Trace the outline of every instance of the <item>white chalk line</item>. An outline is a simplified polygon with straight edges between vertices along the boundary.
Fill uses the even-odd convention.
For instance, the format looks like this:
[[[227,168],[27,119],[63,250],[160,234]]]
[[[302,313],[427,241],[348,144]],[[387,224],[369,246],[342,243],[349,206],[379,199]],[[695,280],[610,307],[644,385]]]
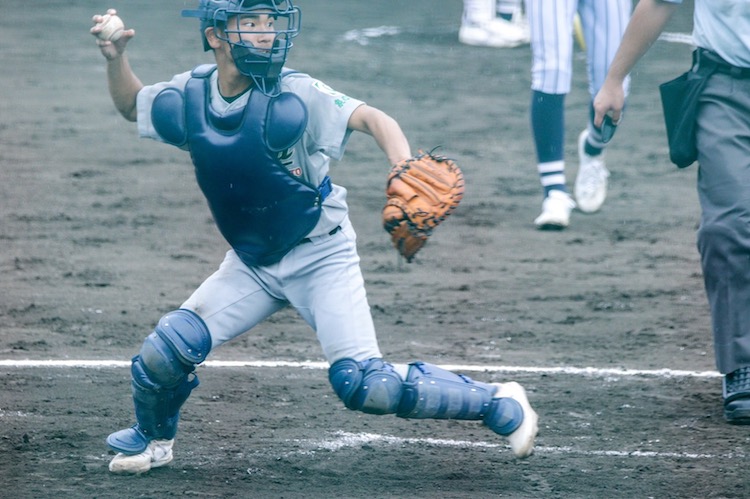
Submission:
[[[478,365],[443,364],[438,367],[455,372],[487,372],[520,373],[552,375],[557,374],[602,377],[612,376],[672,378],[677,377],[700,378],[713,378],[722,376],[717,371],[694,371],[666,369],[649,370],[635,369],[580,367],[535,367]],[[0,368],[119,368],[130,367],[130,360],[51,360],[0,360]],[[200,367],[211,368],[290,368],[313,369],[328,369],[328,362],[306,361],[297,362],[283,361],[232,361],[210,360],[203,363]]]
[[[342,38],[346,41],[355,42],[363,46],[369,45],[370,40],[390,36],[396,36],[409,31],[397,26],[392,26],[385,25],[381,26],[350,30],[344,33]],[[695,45],[693,37],[691,33],[672,32],[664,32],[659,36],[658,40],[671,43],[678,43],[690,45]]]
[[[498,443],[476,442],[461,440],[426,438],[405,438],[369,433],[354,433],[342,431],[333,433],[334,439],[316,439],[294,440],[294,442],[306,446],[307,450],[296,451],[300,454],[313,454],[316,450],[336,452],[342,449],[370,445],[393,446],[411,445],[439,447],[491,449],[509,449],[507,445]],[[641,450],[629,451],[603,450],[584,450],[566,446],[562,447],[554,446],[536,446],[534,454],[565,455],[574,455],[587,457],[646,458],[685,459],[745,459],[746,455],[742,453],[729,453],[721,454],[678,452],[645,451]]]
[[[346,41],[353,41],[364,46],[369,44],[370,39],[383,37],[384,36],[394,36],[400,34],[403,30],[396,26],[387,26],[382,26],[360,29],[350,30],[344,33],[343,38]]]

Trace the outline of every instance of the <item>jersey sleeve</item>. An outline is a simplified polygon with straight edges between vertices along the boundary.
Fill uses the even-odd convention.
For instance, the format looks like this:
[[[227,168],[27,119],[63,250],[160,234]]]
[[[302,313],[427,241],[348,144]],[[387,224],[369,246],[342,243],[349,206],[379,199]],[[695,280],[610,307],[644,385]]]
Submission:
[[[348,124],[349,118],[355,109],[365,103],[350,97],[333,89],[324,83],[305,74],[299,73],[294,73],[285,77],[284,82],[285,89],[296,93],[304,102],[308,110],[307,143],[309,155],[319,151],[336,160],[340,160],[343,156],[346,145],[351,134]]]
[[[167,88],[176,88],[183,92],[190,77],[191,72],[186,72],[175,76],[169,81],[162,82],[151,85],[145,86],[140,90],[137,96],[137,125],[139,136],[143,138],[148,138],[164,142],[155,129],[151,117],[151,110],[155,97],[162,91]]]

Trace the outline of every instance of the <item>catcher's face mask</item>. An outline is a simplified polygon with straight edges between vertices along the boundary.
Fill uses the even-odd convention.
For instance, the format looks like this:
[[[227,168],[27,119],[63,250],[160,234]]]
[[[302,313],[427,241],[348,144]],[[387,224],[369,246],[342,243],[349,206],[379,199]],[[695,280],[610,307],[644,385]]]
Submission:
[[[301,15],[300,10],[289,0],[201,0],[199,10],[186,10],[181,13],[185,17],[197,17],[201,19],[201,28],[205,50],[211,49],[205,37],[205,29],[212,26],[217,37],[230,45],[232,57],[240,73],[252,78],[259,89],[265,93],[271,92],[280,74],[289,52],[293,45],[292,39],[299,34]]]

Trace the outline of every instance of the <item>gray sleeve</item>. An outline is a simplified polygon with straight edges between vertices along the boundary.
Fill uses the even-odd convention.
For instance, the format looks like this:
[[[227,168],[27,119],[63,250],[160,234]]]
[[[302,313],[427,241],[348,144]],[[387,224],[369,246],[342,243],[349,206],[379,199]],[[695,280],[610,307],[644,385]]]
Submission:
[[[333,89],[324,83],[304,74],[296,73],[285,77],[284,87],[288,90],[294,92],[304,101],[308,111],[308,121],[306,142],[309,154],[320,152],[336,160],[340,160],[343,156],[346,145],[351,134],[348,124],[349,118],[355,109],[365,103],[350,97]]]

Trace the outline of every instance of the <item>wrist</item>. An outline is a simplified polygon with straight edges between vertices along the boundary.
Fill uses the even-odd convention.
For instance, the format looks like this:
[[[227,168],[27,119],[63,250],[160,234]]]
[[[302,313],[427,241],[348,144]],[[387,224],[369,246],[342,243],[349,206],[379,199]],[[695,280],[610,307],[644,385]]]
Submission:
[[[124,56],[124,52],[115,51],[114,53],[107,51],[101,51],[104,57],[108,64],[120,63]]]

